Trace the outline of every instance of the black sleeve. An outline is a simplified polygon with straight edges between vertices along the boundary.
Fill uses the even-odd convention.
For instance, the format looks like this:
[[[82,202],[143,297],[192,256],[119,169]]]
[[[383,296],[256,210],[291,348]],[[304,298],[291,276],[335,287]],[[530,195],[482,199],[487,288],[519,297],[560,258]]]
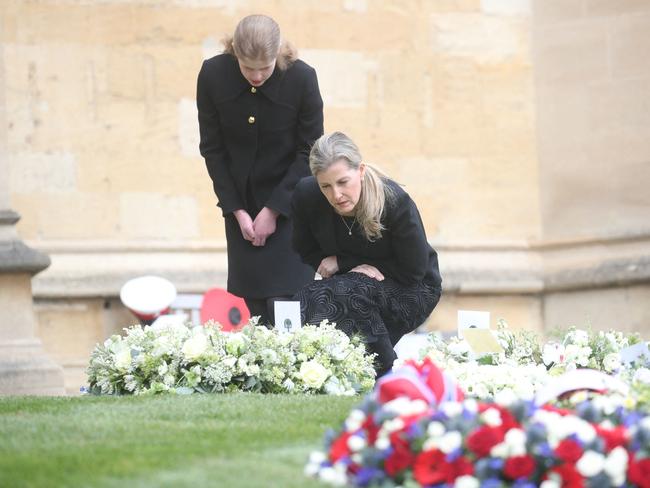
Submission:
[[[220,206],[224,215],[245,207],[243,201],[236,189],[229,167],[229,156],[223,143],[218,111],[211,98],[209,92],[210,81],[205,62],[199,73],[197,83],[197,104],[200,135],[200,151],[205,160],[209,175],[212,180],[214,191],[219,201]]]
[[[300,256],[302,261],[306,264],[310,266],[316,271],[322,260],[326,257],[323,253],[319,244],[313,234],[309,224],[310,220],[308,215],[307,194],[298,184],[291,200],[291,205],[293,229],[292,244],[294,249]]]
[[[385,259],[377,259],[363,258],[362,256],[344,255],[337,256],[339,272],[344,273],[361,264],[369,264],[375,266],[382,274],[404,284],[415,283],[422,280],[426,274],[429,263],[429,255],[430,249],[419,213],[415,204],[407,194],[402,194],[387,210],[385,225],[390,231],[391,245],[393,257]]]
[[[312,145],[323,133],[323,104],[319,89],[316,72],[313,68],[309,68],[299,111],[296,130],[296,157],[279,184],[275,187],[265,206],[275,210],[287,217],[290,212],[292,193],[296,185],[301,178],[309,175],[309,153]]]

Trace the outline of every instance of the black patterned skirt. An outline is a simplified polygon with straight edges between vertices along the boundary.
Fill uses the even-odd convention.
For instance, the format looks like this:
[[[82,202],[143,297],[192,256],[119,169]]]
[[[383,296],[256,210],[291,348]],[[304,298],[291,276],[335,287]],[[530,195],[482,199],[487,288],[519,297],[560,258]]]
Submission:
[[[431,313],[439,301],[441,292],[440,287],[425,281],[410,285],[403,285],[389,278],[379,281],[357,272],[349,272],[326,279],[314,281],[304,287],[294,296],[294,300],[300,300],[302,322],[316,325],[325,320],[336,323],[336,327],[349,335],[360,335],[368,345],[388,337],[393,347],[403,335],[412,331],[422,324]]]

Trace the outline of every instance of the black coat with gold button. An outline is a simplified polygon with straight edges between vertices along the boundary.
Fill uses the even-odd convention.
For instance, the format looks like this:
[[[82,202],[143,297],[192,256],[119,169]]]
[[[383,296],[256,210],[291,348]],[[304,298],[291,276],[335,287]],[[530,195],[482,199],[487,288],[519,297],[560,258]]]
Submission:
[[[241,74],[236,58],[228,54],[221,54],[205,61],[199,73],[197,87],[197,102],[201,140],[200,149],[203,156],[225,219],[228,248],[228,290],[240,296],[251,298],[291,295],[313,278],[313,271],[302,263],[291,247],[290,203],[294,187],[301,178],[309,174],[308,156],[311,145],[323,132],[323,106],[315,70],[299,59],[284,71],[277,68],[261,87],[253,88]],[[232,211],[245,208],[253,219],[264,206],[279,211],[276,232],[267,239],[265,246],[255,247],[243,238]]]

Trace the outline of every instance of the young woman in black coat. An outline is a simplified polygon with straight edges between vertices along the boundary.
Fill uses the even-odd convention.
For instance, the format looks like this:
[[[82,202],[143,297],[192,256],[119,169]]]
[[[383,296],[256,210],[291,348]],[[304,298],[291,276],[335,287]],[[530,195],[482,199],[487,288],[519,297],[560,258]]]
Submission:
[[[228,252],[228,291],[244,298],[253,316],[260,315],[263,323],[271,320],[273,299],[290,296],[314,278],[313,270],[302,263],[291,247],[292,226],[289,219],[291,195],[297,182],[309,173],[308,158],[310,145],[323,133],[323,105],[314,69],[296,58],[296,53],[290,45],[281,42],[279,26],[270,16],[252,15],[240,21],[232,38],[225,41],[226,52],[205,61],[198,76],[197,101],[201,141],[200,150],[205,160],[224,217]]]
[[[415,203],[399,185],[369,165],[363,163],[360,152],[352,140],[339,131],[321,136],[315,143],[310,154],[310,169],[314,176],[305,178],[297,185],[292,202],[294,224],[293,245],[304,261],[320,274],[323,279],[314,281],[303,288],[293,299],[300,300],[302,318],[305,323],[315,324],[327,319],[349,335],[360,334],[364,339],[370,352],[377,354],[376,369],[379,377],[389,371],[396,357],[393,347],[402,336],[421,325],[437,305],[441,292],[441,281],[436,253],[428,243],[423,225]]]

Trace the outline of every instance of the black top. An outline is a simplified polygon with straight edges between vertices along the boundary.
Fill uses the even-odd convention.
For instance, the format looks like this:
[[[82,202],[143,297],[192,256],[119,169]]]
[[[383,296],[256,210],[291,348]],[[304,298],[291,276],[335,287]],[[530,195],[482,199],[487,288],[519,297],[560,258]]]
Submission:
[[[276,67],[273,73],[262,86],[253,88],[242,75],[236,58],[229,54],[221,54],[205,61],[198,76],[197,89],[197,102],[200,133],[200,151],[203,156],[225,219],[228,254],[228,291],[247,298],[261,298],[292,295],[313,278],[313,270],[301,262],[291,245],[292,227],[288,218],[292,193],[296,183],[309,173],[308,156],[311,145],[323,132],[323,106],[315,70],[298,59],[284,71]],[[254,218],[264,206],[274,209],[281,214],[277,221],[277,228],[262,247],[256,247],[244,239],[232,211],[243,208]]]
[[[285,216],[289,213],[292,190],[299,179],[309,174],[308,157],[311,145],[323,132],[323,106],[315,70],[299,59],[283,72],[277,67],[261,87],[253,88],[242,75],[236,58],[229,54],[221,54],[205,61],[198,76],[197,87],[197,102],[200,132],[200,151],[204,158],[224,215],[239,209],[254,211],[266,206]]]
[[[374,266],[385,276],[404,284],[411,284],[425,280],[436,286],[441,286],[441,279],[438,267],[437,253],[428,243],[420,215],[415,204],[408,194],[396,183],[391,180],[384,180],[393,191],[395,198],[386,205],[381,221],[385,228],[380,239],[370,242],[362,234],[358,223],[351,218],[345,218],[345,223],[340,215],[336,213],[321,191],[314,176],[301,179],[296,187],[292,202],[294,224],[293,241],[294,248],[300,255],[303,261],[316,270],[323,258],[333,255],[337,257],[339,269],[338,273],[346,273],[359,264],[369,264]],[[352,235],[348,234],[351,225]]]

